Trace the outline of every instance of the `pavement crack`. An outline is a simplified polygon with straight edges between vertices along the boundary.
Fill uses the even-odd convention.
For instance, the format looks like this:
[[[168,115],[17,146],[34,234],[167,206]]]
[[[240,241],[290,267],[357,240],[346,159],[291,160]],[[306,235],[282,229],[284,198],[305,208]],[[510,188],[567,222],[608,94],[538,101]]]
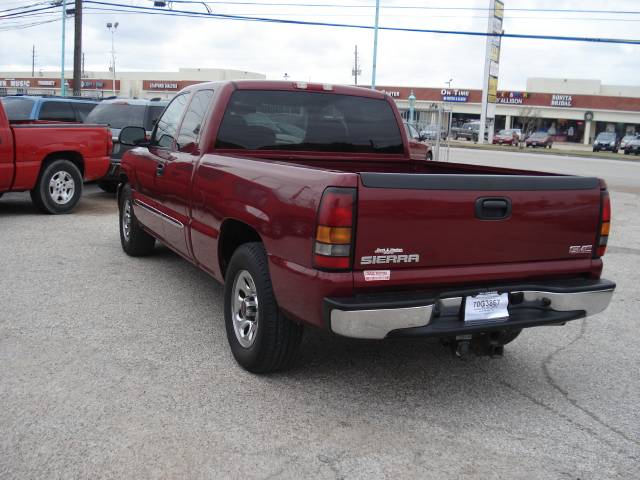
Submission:
[[[618,447],[618,446],[607,440],[602,438],[595,430],[578,422],[567,415],[555,409],[549,405],[526,392],[523,391],[506,381],[498,378],[499,383],[544,409],[556,415],[577,428],[585,431],[601,443],[605,444],[613,450],[622,453]]]
[[[580,405],[577,400],[573,399],[565,389],[554,379],[549,370],[549,365],[555,356],[567,349],[582,339],[586,333],[587,321],[585,318],[582,322],[579,334],[573,340],[566,344],[557,348],[552,352],[543,360],[542,365],[543,372],[549,385],[560,393],[570,404],[584,413],[597,423],[631,443],[640,446],[640,442],[635,440],[619,429],[608,424],[595,413]]]

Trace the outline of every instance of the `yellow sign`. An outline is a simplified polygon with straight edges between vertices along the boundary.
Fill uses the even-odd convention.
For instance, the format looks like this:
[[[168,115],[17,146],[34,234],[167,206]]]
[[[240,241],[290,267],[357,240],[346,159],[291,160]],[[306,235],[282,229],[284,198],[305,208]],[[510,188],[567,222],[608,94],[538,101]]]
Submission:
[[[494,16],[501,19],[504,18],[504,3],[498,0],[496,0],[495,3],[494,12]]]
[[[488,89],[488,94],[487,98],[489,103],[496,103],[497,99],[497,92],[498,78],[493,76],[489,76]]]
[[[500,47],[495,45],[491,45],[490,56],[490,60],[494,62],[499,62],[500,51]]]

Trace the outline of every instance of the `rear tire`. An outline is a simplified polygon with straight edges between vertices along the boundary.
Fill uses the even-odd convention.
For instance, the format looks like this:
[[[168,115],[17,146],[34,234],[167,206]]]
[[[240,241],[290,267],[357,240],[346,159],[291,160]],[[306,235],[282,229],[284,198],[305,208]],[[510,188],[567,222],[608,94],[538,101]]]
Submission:
[[[44,213],[53,214],[64,214],[69,213],[74,209],[81,197],[83,186],[83,178],[77,166],[69,160],[60,159],[52,162],[44,168],[41,172],[35,188],[30,192],[31,198],[36,207]]]
[[[286,318],[280,310],[274,295],[268,268],[267,255],[263,245],[257,242],[243,244],[234,252],[225,276],[224,309],[226,331],[229,344],[235,359],[242,368],[254,373],[267,373],[285,369],[292,364],[302,339],[303,327]]]
[[[104,191],[104,192],[113,194],[117,192],[118,182],[116,181],[111,181],[105,180],[107,181],[98,181],[97,183],[98,187]]]
[[[119,225],[121,244],[122,248],[128,255],[133,257],[146,256],[152,253],[155,245],[155,238],[146,232],[137,220],[134,214],[132,193],[130,184],[123,185],[119,203]]]

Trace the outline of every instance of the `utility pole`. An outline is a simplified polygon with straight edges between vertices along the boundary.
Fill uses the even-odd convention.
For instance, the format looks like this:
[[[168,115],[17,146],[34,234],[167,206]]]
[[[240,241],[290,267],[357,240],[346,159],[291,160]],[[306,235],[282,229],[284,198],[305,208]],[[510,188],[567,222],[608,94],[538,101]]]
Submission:
[[[377,51],[378,36],[379,20],[380,0],[376,0],[375,18],[374,33],[373,59],[372,68],[372,76],[371,89],[375,90],[376,80]]]
[[[81,79],[82,67],[81,65],[82,61],[82,0],[75,0],[74,47],[74,60],[73,83],[73,96],[80,96],[82,83]]]
[[[85,54],[83,51],[82,56],[82,78],[86,78],[85,75]]]
[[[358,77],[361,73],[361,70],[359,64],[358,57],[358,53],[357,44],[355,47],[354,57],[355,55],[354,63],[354,67],[352,70],[352,74],[354,77],[355,85],[358,85]]]
[[[35,78],[35,45],[33,45],[32,48],[32,73],[31,77],[34,78]]]
[[[65,51],[66,29],[66,0],[62,0],[62,38],[61,61],[61,96],[66,96],[65,73]]]

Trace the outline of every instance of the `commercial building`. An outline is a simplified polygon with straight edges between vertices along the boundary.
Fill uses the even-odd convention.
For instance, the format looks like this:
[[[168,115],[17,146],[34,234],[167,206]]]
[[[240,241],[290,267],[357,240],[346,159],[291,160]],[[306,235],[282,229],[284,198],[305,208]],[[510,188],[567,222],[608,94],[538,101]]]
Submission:
[[[619,136],[640,132],[640,87],[604,85],[597,80],[530,78],[525,91],[498,90],[498,103],[496,107],[495,130],[503,128],[519,128],[526,132],[541,130],[548,131],[556,141],[591,143],[597,134],[603,131],[615,131]],[[84,96],[105,97],[113,96],[148,98],[171,98],[176,92],[189,85],[206,81],[249,79],[266,79],[263,73],[223,69],[182,68],[175,72],[118,72],[114,83],[110,72],[84,72],[82,92]],[[480,118],[482,91],[477,89],[468,89],[414,86],[378,86],[378,90],[387,92],[395,101],[407,119],[411,92],[416,96],[414,119],[421,125],[437,123],[437,112],[444,110],[450,112],[452,123],[456,125]],[[33,78],[30,72],[0,72],[0,95],[20,93],[60,95],[59,72],[40,72]],[[66,72],[68,95],[73,90],[72,72]],[[448,113],[444,121],[448,123]]]
[[[224,69],[186,68],[181,68],[176,72],[116,72],[115,80],[110,72],[84,72],[82,80],[82,95],[101,98],[112,96],[148,98],[158,97],[163,99],[170,98],[177,92],[186,86],[206,81],[214,81],[248,79],[266,79],[264,74],[254,72]],[[30,72],[0,72],[0,95],[14,94],[19,93],[30,94],[61,95],[61,90],[60,72],[38,72],[34,78]],[[73,72],[65,72],[65,82],[68,96],[73,92]]]
[[[603,85],[597,80],[586,80],[529,78],[526,91],[498,91],[498,102],[496,109],[495,129],[506,128],[520,128],[526,132],[541,130],[548,131],[556,141],[591,143],[597,134],[603,131],[615,131],[619,136],[640,132],[640,87]],[[443,107],[451,113],[453,123],[457,124],[480,118],[482,91],[471,89],[380,86],[378,90],[384,91],[394,98],[406,118],[409,107],[409,97],[412,91],[416,98],[414,119],[421,124],[436,124],[436,111]]]

